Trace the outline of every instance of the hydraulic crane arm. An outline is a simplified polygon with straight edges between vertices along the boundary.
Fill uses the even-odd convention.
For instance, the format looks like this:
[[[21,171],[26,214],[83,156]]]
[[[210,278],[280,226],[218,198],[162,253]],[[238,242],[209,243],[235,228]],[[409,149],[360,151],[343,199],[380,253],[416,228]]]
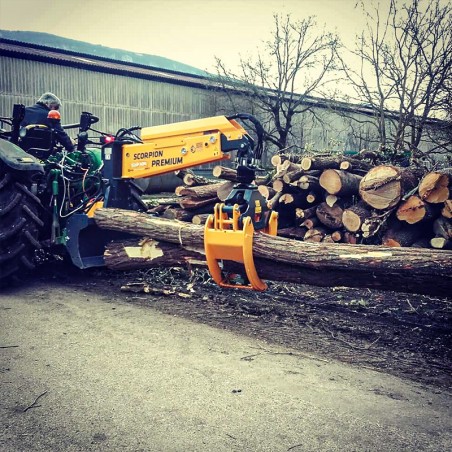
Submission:
[[[219,116],[159,126],[149,127],[141,129],[141,142],[127,143],[127,138],[121,142],[121,178],[132,179],[150,177],[204,164],[230,159],[232,151],[237,151],[238,165],[244,167],[242,174],[246,173],[245,168],[254,167],[254,141],[247,132],[234,118],[247,119],[255,119],[248,115],[237,115],[233,117]],[[243,182],[251,182],[254,177],[254,171],[247,179],[252,178]]]

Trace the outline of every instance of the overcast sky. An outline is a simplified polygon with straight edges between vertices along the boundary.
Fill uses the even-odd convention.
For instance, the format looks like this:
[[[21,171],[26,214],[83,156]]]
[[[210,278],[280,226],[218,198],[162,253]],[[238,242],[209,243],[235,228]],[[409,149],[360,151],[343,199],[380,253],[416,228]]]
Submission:
[[[263,40],[270,39],[270,33],[273,28],[273,13],[290,13],[294,19],[301,19],[310,15],[315,15],[320,26],[324,24],[332,31],[336,30],[345,43],[353,43],[354,34],[361,31],[363,26],[362,12],[355,8],[355,0],[164,0],[0,0],[0,29],[45,32],[94,44],[161,56],[185,63],[214,73],[215,56],[221,58],[231,70],[237,66],[240,56],[245,58],[253,53]]]

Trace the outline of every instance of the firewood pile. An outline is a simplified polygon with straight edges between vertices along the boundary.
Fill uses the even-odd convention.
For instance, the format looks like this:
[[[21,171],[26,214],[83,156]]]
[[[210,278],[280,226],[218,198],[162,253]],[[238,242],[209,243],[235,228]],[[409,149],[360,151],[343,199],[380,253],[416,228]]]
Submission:
[[[274,170],[270,177],[258,177],[255,182],[271,208],[279,212],[279,224],[278,235],[308,242],[366,244],[400,247],[420,247],[442,249],[452,249],[452,168],[427,172],[416,167],[400,167],[392,165],[376,165],[363,154],[357,157],[331,156],[308,157],[288,155],[275,155],[271,160]],[[191,170],[178,172],[182,185],[176,188],[174,197],[153,207],[149,211],[165,218],[203,224],[217,202],[223,202],[238,179],[235,169],[216,166],[212,172],[212,180],[195,175]]]

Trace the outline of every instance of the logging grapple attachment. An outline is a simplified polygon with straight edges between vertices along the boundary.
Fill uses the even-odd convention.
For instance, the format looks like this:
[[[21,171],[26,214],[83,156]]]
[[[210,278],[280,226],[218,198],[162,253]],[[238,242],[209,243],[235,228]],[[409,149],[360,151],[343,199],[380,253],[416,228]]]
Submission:
[[[264,232],[276,236],[277,228],[277,213],[269,210],[255,186],[249,185],[242,187],[238,186],[231,193],[224,203],[214,205],[214,214],[209,216],[204,228],[204,243],[206,259],[210,273],[214,281],[222,287],[253,289],[259,291],[266,290],[267,286],[259,277],[254,264],[253,253],[253,238],[255,230]],[[224,260],[229,260],[243,263],[247,279],[250,284],[233,284],[224,277],[219,262]]]
[[[80,268],[104,265],[104,249],[109,241],[122,238],[128,234],[100,230],[93,217],[95,210],[101,207],[146,211],[148,207],[141,199],[137,180],[213,162],[228,160],[235,154],[238,182],[223,204],[217,204],[205,227],[205,248],[209,270],[214,280],[222,287],[239,287],[263,290],[267,287],[259,278],[254,265],[252,249],[254,231],[277,234],[277,214],[269,210],[265,200],[254,185],[256,162],[262,155],[263,127],[252,115],[220,116],[146,128],[136,127],[120,129],[115,135],[97,131],[92,127],[99,119],[88,112],[82,112],[79,124],[66,125],[62,128],[78,128],[76,151],[66,151],[55,142],[54,129],[37,125],[21,127],[25,109],[24,105],[14,105],[13,118],[0,118],[0,125],[10,125],[10,131],[0,129],[0,210],[3,214],[0,226],[0,285],[34,266],[48,250],[47,255],[68,254],[74,264]],[[220,260],[231,260],[243,263],[249,284],[232,285],[222,276]],[[258,139],[256,147],[253,139],[237,120],[252,122]]]

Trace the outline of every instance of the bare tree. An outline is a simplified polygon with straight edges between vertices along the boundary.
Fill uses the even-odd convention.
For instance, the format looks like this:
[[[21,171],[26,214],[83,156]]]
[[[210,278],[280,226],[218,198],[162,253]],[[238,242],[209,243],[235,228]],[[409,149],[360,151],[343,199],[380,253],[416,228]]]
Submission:
[[[452,77],[452,12],[451,3],[443,0],[409,0],[406,4],[398,0],[390,0],[388,12],[382,14],[377,6],[371,10],[363,1],[359,2],[367,19],[366,28],[357,39],[356,47],[351,53],[359,59],[360,65],[351,66],[346,64],[341,56],[344,72],[354,92],[350,100],[363,104],[373,112],[369,121],[375,129],[377,137],[382,149],[392,156],[408,151],[419,154],[419,146],[424,137],[442,123],[431,118],[443,119],[447,102],[447,86]],[[450,143],[440,139],[437,146],[450,150]]]
[[[217,85],[221,87],[222,92],[227,94],[230,102],[229,107],[233,111],[239,108],[237,104],[247,103],[247,108],[256,113],[263,120],[266,133],[266,141],[271,143],[279,149],[283,149],[293,144],[293,134],[294,116],[309,113],[316,114],[313,108],[316,100],[313,96],[320,95],[326,84],[331,81],[330,75],[335,67],[335,53],[339,45],[339,40],[335,34],[324,31],[319,32],[314,16],[300,21],[292,21],[289,15],[284,17],[274,14],[274,29],[271,40],[264,42],[263,48],[259,49],[254,57],[249,59],[241,58],[237,74],[227,69],[221,59],[216,58],[216,67],[218,76]]]

